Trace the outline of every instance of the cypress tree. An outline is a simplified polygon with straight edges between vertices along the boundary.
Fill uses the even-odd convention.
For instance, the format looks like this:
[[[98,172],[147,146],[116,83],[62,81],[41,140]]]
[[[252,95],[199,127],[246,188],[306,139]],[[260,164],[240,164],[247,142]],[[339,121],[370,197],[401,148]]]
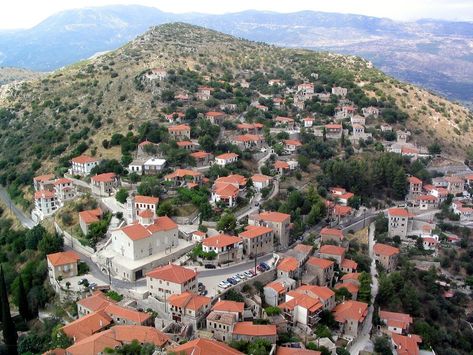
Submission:
[[[22,278],[20,273],[19,277],[18,294],[18,302],[19,312],[22,317],[25,321],[27,321],[31,319],[31,312],[30,312],[28,303],[27,296]]]
[[[7,349],[7,354],[12,355],[17,355],[17,343],[18,337],[15,325],[11,316],[9,303],[5,280],[4,277],[3,268],[0,267],[0,279],[1,301],[2,312],[3,332],[3,337],[5,345]]]

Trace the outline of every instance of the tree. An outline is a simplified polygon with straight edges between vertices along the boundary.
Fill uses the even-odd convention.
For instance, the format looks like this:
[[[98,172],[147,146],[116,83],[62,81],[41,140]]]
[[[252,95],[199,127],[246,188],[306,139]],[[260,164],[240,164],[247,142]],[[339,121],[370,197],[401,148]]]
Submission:
[[[268,316],[279,315],[281,313],[281,309],[278,307],[270,306],[265,308],[265,311]]]
[[[115,196],[116,200],[122,204],[124,204],[126,201],[128,197],[128,191],[126,189],[122,188],[120,188],[118,192],[117,192]]]
[[[391,348],[390,343],[387,337],[382,336],[376,338],[374,344],[374,349],[377,354],[386,355],[392,355],[392,351]]]
[[[231,213],[224,213],[222,215],[217,223],[217,230],[227,232],[232,232],[236,229],[237,223],[236,217]]]
[[[22,317],[25,321],[27,321],[31,319],[31,312],[30,312],[27,298],[27,294],[25,290],[24,285],[21,274],[19,276],[17,294],[19,312]]]
[[[8,295],[4,276],[3,267],[0,267],[0,290],[2,313],[3,336],[3,340],[7,349],[7,353],[15,355],[17,354],[17,345],[18,337],[15,325],[11,316]]]
[[[437,155],[441,154],[442,149],[441,148],[440,144],[437,142],[435,142],[428,146],[428,148],[429,154],[433,155]]]
[[[51,234],[47,233],[39,243],[38,246],[38,250],[44,255],[50,254],[52,253],[61,251],[63,247],[63,238],[60,236],[56,234]]]
[[[176,214],[176,210],[172,201],[168,200],[160,204],[156,212],[158,216],[172,216]]]
[[[368,303],[370,302],[371,294],[371,275],[365,272],[362,272],[359,278],[360,285],[358,295],[358,299],[359,301]]]
[[[238,292],[232,289],[226,293],[225,298],[227,300],[238,302],[244,302],[244,298],[241,293]]]
[[[394,198],[399,199],[399,200],[404,199],[405,196],[407,191],[407,180],[406,175],[403,169],[401,168],[399,169],[398,169],[395,175],[393,182],[393,186]]]

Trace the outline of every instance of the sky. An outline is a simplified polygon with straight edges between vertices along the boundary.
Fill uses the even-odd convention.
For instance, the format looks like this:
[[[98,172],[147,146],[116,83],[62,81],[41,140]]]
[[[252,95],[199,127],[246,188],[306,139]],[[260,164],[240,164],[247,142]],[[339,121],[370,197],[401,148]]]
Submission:
[[[69,9],[119,4],[137,4],[156,7],[161,10],[175,13],[196,12],[218,14],[241,11],[250,9],[283,12],[283,13],[306,10],[349,13],[390,18],[404,21],[422,18],[430,18],[473,21],[473,0],[293,0],[289,1],[281,0],[240,0],[236,1],[228,0],[0,0],[0,29],[31,28],[46,18],[58,12]]]

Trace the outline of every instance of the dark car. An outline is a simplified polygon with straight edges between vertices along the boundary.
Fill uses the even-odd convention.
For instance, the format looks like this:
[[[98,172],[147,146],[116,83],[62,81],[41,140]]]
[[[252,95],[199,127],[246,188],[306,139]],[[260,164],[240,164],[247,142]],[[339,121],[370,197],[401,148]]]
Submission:
[[[227,282],[228,282],[233,285],[236,285],[237,283],[237,281],[232,278],[227,278]]]
[[[264,262],[260,264],[267,270],[269,270],[272,268],[266,263]]]
[[[216,266],[212,264],[206,264],[203,266],[207,269],[216,269]]]

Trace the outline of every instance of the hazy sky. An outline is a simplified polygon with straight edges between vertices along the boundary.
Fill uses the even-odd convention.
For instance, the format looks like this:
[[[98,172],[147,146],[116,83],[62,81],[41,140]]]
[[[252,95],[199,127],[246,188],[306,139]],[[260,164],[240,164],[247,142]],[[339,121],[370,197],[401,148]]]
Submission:
[[[421,18],[434,18],[473,21],[473,0],[293,0],[289,1],[283,0],[239,0],[235,1],[229,0],[0,0],[0,28],[4,29],[13,28],[27,28],[35,25],[54,13],[67,9],[116,4],[139,4],[156,7],[164,11],[179,13],[186,12],[220,13],[233,12],[251,9],[284,12],[290,12],[304,10],[327,11],[334,12],[351,13],[391,18],[401,20],[409,20]]]

